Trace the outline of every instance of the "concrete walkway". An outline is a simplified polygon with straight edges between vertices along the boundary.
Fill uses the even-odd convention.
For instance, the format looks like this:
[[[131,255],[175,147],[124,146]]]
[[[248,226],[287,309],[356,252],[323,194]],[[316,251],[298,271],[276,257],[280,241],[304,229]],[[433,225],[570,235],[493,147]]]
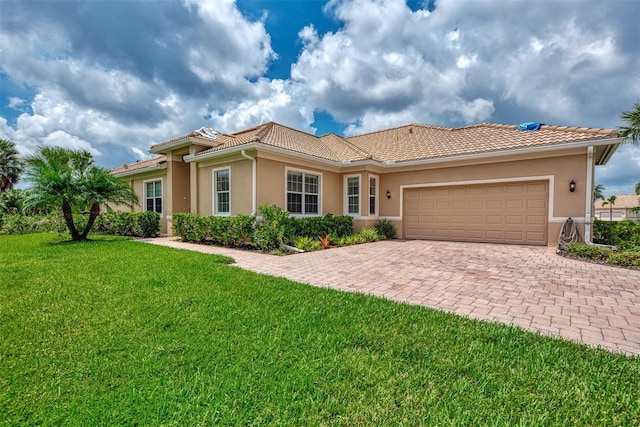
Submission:
[[[556,256],[553,248],[542,247],[423,241],[404,241],[394,240],[280,257],[244,251],[178,242],[171,238],[142,239],[149,243],[202,252],[228,255],[236,259],[236,265],[244,269],[323,287],[370,294],[402,302],[430,307],[473,318],[516,325],[528,330],[556,336],[631,355],[640,355],[640,271],[587,263]]]

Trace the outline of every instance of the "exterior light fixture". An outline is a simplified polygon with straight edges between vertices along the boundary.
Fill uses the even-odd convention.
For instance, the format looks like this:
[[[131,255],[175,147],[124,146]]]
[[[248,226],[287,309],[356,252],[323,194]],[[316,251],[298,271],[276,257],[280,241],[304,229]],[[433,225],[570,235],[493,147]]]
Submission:
[[[389,190],[387,190],[386,195],[387,199],[390,199],[391,198],[391,194]]]
[[[570,184],[569,182],[569,188],[570,192],[575,192],[576,186],[576,184],[574,180],[571,180]]]

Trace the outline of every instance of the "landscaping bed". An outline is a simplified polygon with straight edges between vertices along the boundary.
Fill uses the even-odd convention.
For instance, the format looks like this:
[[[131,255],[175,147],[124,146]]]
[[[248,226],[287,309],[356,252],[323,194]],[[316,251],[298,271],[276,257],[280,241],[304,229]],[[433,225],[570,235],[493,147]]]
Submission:
[[[596,220],[594,224],[594,236],[593,240],[595,244],[577,243],[572,243],[568,244],[566,250],[557,252],[564,256],[585,261],[634,269],[640,269],[640,223],[631,221],[602,221]]]

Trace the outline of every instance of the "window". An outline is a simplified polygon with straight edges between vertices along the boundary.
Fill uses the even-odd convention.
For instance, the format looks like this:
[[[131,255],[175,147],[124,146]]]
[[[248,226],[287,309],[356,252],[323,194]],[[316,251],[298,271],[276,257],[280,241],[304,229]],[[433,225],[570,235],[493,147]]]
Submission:
[[[347,177],[347,213],[351,215],[359,215],[360,211],[360,179],[359,175],[354,177]]]
[[[214,171],[214,214],[219,215],[230,215],[230,169],[222,169]]]
[[[309,173],[293,171],[287,171],[287,209],[290,213],[297,214],[319,214],[320,190],[320,176]]]
[[[150,181],[145,183],[145,207],[146,211],[152,211],[162,213],[162,183],[161,179],[156,181]]]
[[[377,216],[377,200],[378,188],[377,181],[378,181],[377,177],[370,176],[369,181],[369,216]]]

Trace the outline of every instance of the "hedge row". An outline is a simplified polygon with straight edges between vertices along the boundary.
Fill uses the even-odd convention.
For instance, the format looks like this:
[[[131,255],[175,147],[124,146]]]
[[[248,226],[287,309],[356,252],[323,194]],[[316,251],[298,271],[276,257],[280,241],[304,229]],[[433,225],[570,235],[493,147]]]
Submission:
[[[159,235],[160,225],[160,214],[153,212],[142,212],[138,213],[124,212],[109,212],[99,215],[94,224],[92,234],[103,234],[142,237],[153,237]],[[55,232],[62,233],[68,231],[64,220],[60,214],[52,214],[44,216],[13,214],[15,215],[0,215],[0,234],[26,234],[44,232]],[[89,216],[84,215],[74,215],[74,221],[77,228],[83,229]]]
[[[255,246],[263,250],[271,250],[279,247],[283,244],[291,244],[296,237],[309,236],[315,238],[328,235],[334,238],[340,238],[353,234],[353,218],[349,216],[334,216],[330,214],[320,217],[297,218],[290,216],[288,212],[274,205],[264,205],[259,207],[260,219],[255,216],[241,215],[230,217],[205,216],[189,213],[178,213],[173,215],[173,230],[183,241],[212,244],[228,247],[238,247]]]
[[[640,268],[640,250],[631,250],[615,251],[610,248],[596,245],[590,245],[583,243],[571,243],[567,245],[567,251],[571,254],[577,257],[590,259],[596,261],[614,265],[618,265],[628,267]]]
[[[640,222],[628,221],[604,221],[596,220],[594,223],[594,234],[593,239],[594,243],[608,245],[612,245],[623,250],[628,249],[635,249],[640,250]]]

